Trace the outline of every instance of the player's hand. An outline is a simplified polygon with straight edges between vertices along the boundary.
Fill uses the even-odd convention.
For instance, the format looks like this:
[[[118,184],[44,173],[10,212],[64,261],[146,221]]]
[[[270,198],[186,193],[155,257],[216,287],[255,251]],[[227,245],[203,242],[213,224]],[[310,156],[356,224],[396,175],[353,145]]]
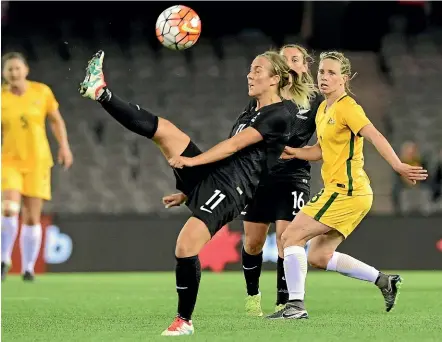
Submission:
[[[394,168],[396,172],[400,174],[407,182],[413,185],[415,185],[417,181],[423,181],[427,179],[428,175],[427,170],[423,169],[423,167],[419,166],[413,166],[405,163],[401,163],[401,164]]]
[[[163,197],[162,201],[165,206],[165,208],[170,208],[175,206],[179,206],[185,202],[187,198],[187,196],[182,193],[175,193],[177,194],[173,194]]]
[[[177,156],[169,159],[168,162],[171,167],[176,168],[182,169],[184,167],[190,167],[194,166],[192,161],[194,160],[191,158],[181,156]]]
[[[285,146],[284,150],[280,157],[280,159],[291,159],[295,158],[294,152],[294,148],[287,146]]]
[[[59,148],[58,155],[58,163],[63,166],[65,170],[69,169],[73,163],[73,156],[69,146],[63,146]]]

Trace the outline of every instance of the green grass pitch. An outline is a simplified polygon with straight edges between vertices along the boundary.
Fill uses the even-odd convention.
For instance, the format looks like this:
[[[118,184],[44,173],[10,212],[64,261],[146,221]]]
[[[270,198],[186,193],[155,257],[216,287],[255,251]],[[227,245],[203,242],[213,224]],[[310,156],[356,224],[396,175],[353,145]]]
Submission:
[[[244,316],[245,287],[241,273],[229,272],[218,274],[203,272],[199,297],[194,315],[195,335],[190,337],[178,337],[185,340],[200,341],[341,341],[401,341],[442,341],[442,272],[400,272],[405,279],[397,307],[390,313],[385,313],[383,299],[379,290],[371,284],[347,278],[336,274],[321,272],[310,272],[307,282],[307,294],[306,303],[310,316],[310,320],[270,321],[260,318],[248,318]],[[115,273],[95,274],[41,275],[33,284],[25,283],[18,276],[10,276],[2,285],[2,341],[162,341],[169,338],[158,336],[174,319],[177,299],[173,273]],[[275,296],[275,273],[264,272],[261,279],[261,290],[263,294],[263,308],[266,314],[273,311]]]

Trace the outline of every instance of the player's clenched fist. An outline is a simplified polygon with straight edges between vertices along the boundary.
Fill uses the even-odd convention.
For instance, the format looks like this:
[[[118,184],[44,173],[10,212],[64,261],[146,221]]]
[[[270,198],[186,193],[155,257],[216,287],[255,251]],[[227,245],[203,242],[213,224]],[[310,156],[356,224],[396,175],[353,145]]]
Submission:
[[[185,202],[187,198],[187,196],[182,193],[175,193],[177,194],[173,194],[163,197],[162,201],[165,206],[165,208],[170,208],[175,206],[179,206]]]

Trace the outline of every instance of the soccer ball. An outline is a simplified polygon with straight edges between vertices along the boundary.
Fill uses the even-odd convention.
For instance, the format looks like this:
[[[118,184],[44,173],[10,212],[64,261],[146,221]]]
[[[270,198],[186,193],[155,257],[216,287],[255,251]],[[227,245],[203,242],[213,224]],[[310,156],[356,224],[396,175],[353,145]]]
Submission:
[[[156,36],[163,46],[173,50],[183,50],[191,47],[196,43],[201,33],[201,20],[195,11],[190,8],[183,5],[175,5],[163,11],[159,16],[156,23]]]

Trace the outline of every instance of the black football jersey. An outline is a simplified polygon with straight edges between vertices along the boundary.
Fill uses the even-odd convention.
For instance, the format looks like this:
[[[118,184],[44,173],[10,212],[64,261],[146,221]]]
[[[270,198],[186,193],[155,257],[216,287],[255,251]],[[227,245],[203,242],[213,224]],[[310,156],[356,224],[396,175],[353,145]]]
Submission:
[[[310,101],[310,109],[304,109],[300,108],[292,101],[285,100],[284,103],[291,115],[290,137],[287,145],[291,147],[300,148],[306,146],[314,133],[316,129],[315,119],[317,110],[323,99],[322,94],[318,94]],[[270,181],[299,181],[300,183],[304,183],[310,179],[310,171],[311,167],[309,162],[307,161],[296,159],[291,159],[287,160],[279,159],[277,164],[272,170],[270,176]]]
[[[221,179],[225,179],[226,184],[231,192],[244,193],[248,198],[252,198],[262,177],[266,177],[271,169],[275,167],[285,146],[289,142],[291,122],[291,115],[283,102],[272,104],[257,110],[249,104],[233,125],[229,138],[237,134],[248,127],[253,127],[262,135],[263,139],[261,142],[252,145],[245,148],[228,158],[217,163],[215,170]]]

